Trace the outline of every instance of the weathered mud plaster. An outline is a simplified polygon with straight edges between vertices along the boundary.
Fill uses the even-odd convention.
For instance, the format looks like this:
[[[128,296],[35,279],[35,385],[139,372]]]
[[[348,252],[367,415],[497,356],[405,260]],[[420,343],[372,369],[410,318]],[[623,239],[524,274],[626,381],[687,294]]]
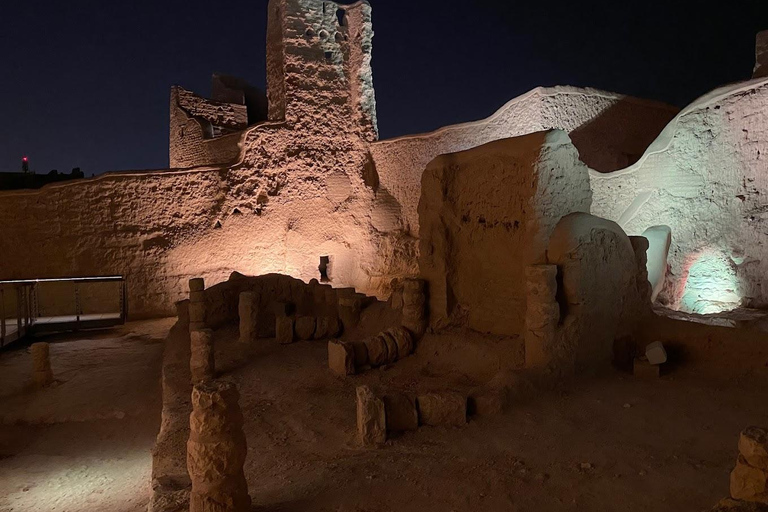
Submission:
[[[129,312],[132,317],[173,313],[173,303],[185,297],[185,283],[191,276],[203,276],[211,284],[224,281],[233,269],[252,275],[281,272],[306,281],[320,277],[320,258],[327,257],[326,275],[334,287],[353,287],[369,295],[388,296],[391,279],[418,275],[418,203],[422,170],[437,155],[470,148],[490,141],[555,127],[567,130],[586,164],[607,172],[633,162],[676,110],[671,107],[599,91],[569,88],[537,89],[513,101],[485,121],[446,128],[433,133],[378,143],[371,61],[373,35],[370,6],[364,1],[348,6],[316,0],[270,0],[267,42],[268,121],[242,128],[253,116],[228,92],[211,101],[174,87],[171,115],[171,164],[184,169],[114,173],[76,183],[0,194],[0,218],[3,222],[0,253],[12,255],[0,262],[0,278],[17,278],[119,274],[127,276]]]
[[[768,148],[768,77],[720,88],[694,102],[673,120],[635,165],[611,174],[590,173],[594,193],[592,214],[617,221],[629,234],[640,234],[652,226],[665,225],[671,229],[671,243],[666,288],[659,297],[677,310],[711,313],[740,306],[760,306],[768,303],[768,289],[761,283],[768,270],[764,240],[768,218],[768,175],[765,168]]]
[[[524,322],[526,294],[524,272],[527,265],[545,262],[545,253],[550,234],[561,217],[572,212],[588,212],[591,204],[588,169],[578,158],[578,153],[565,131],[553,130],[493,142],[464,152],[440,156],[431,162],[424,173],[419,211],[421,228],[420,253],[420,272],[429,285],[429,309],[433,328],[458,323],[479,331],[507,335],[520,332]]]

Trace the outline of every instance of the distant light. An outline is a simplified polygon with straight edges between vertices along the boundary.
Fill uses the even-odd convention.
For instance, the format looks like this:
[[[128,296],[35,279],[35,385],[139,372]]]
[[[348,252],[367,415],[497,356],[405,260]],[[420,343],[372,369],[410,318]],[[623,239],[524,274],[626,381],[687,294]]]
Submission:
[[[25,162],[29,161],[28,160],[28,159],[25,155],[23,158],[24,163]]]
[[[714,251],[705,251],[689,262],[688,273],[681,302],[681,310],[692,313],[705,314],[719,313],[734,310],[741,306],[741,298],[739,282],[733,260],[721,252]]]

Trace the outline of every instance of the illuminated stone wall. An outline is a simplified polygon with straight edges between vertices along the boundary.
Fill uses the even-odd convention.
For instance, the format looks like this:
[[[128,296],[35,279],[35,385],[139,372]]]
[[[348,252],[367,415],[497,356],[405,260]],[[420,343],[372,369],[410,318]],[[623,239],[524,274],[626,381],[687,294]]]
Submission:
[[[130,312],[133,316],[173,312],[173,303],[184,297],[187,279],[202,275],[210,285],[225,280],[233,270],[247,274],[284,273],[306,281],[319,277],[320,256],[330,257],[329,275],[334,286],[352,286],[368,294],[386,298],[392,278],[417,274],[419,222],[417,211],[423,171],[433,158],[501,139],[556,128],[566,131],[585,164],[606,173],[633,163],[677,111],[672,107],[595,90],[565,87],[536,89],[508,103],[487,120],[447,127],[432,133],[377,142],[376,107],[371,68],[372,42],[371,7],[363,1],[347,7],[317,0],[270,0],[267,42],[268,120],[231,134],[206,139],[205,118],[238,130],[243,124],[242,106],[221,105],[201,99],[182,89],[173,89],[171,118],[171,171],[121,172],[69,184],[58,184],[36,191],[1,192],[0,278],[58,277],[116,274],[127,276]],[[658,188],[666,194],[681,187],[664,185],[669,168],[682,184],[690,173],[699,174],[694,202],[684,202],[685,227],[673,225],[678,192],[630,219],[630,231],[642,230],[656,215],[673,228],[673,267],[679,284],[685,259],[703,249],[692,239],[717,241],[708,232],[721,233],[747,216],[762,220],[757,192],[763,190],[757,150],[765,152],[764,113],[751,116],[765,100],[761,92],[732,96],[732,107],[680,115],[680,133],[691,133],[689,146],[652,164],[648,156],[627,171],[591,177],[599,198],[594,211],[617,220],[638,195],[657,188],[642,176],[663,177]],[[759,264],[758,228],[745,227],[733,254],[737,277]],[[711,208],[705,197],[706,180],[714,182],[727,210]],[[694,218],[715,224],[692,228]],[[699,148],[710,137],[720,146]]]
[[[768,79],[764,78],[720,88],[694,102],[676,117],[635,165],[611,174],[592,173],[592,187],[594,191],[593,214],[617,221],[629,234],[640,234],[650,226],[663,225],[671,227],[672,241],[669,258],[670,270],[661,298],[674,308],[703,313],[732,309],[738,305],[759,306],[768,303],[768,289],[762,285],[768,268],[764,236],[768,229],[768,108]]]
[[[433,326],[462,325],[478,331],[504,335],[517,334],[523,326],[526,301],[524,270],[527,265],[546,262],[545,253],[551,232],[560,218],[572,212],[589,212],[591,196],[588,170],[567,134],[559,129],[496,141],[463,152],[443,155],[429,163],[424,173],[419,211],[421,229],[419,266],[421,275],[429,284],[430,319]]]
[[[416,237],[419,233],[417,209],[423,170],[432,159],[442,154],[463,151],[496,140],[552,129],[560,129],[568,132],[583,161],[592,168],[604,172],[620,169],[635,162],[679,110],[671,106],[593,89],[583,89],[570,87],[538,88],[510,101],[489,118],[475,122],[446,127],[428,134],[415,135],[377,142],[370,147],[381,183],[403,207],[403,221],[406,228]]]

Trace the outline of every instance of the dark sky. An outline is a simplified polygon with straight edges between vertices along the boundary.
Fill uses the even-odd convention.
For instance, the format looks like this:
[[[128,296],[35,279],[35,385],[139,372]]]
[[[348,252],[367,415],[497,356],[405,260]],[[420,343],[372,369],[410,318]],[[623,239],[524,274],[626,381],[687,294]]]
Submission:
[[[507,101],[539,85],[589,86],[684,105],[718,85],[749,78],[754,60],[754,33],[768,27],[768,0],[719,0],[717,10],[707,7],[708,2],[688,0],[587,2],[548,0],[371,0],[374,10],[374,72],[381,138],[431,130],[444,125],[486,117]],[[87,175],[112,170],[159,168],[167,167],[168,103],[170,85],[179,84],[208,96],[212,71],[238,75],[258,86],[264,87],[266,0],[189,0],[73,1],[1,0],[0,5],[0,99],[0,171],[19,171],[21,157],[27,153],[36,172],[81,167]]]

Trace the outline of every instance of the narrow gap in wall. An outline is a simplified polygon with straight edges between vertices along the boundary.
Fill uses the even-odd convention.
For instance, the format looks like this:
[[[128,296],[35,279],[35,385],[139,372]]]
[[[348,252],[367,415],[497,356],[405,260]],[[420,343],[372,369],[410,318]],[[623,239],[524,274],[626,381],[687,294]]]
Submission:
[[[214,224],[214,229],[221,229],[222,227],[222,225],[220,221],[216,221],[215,226]]]
[[[328,274],[330,261],[329,256],[320,256],[320,264],[318,268],[320,273],[320,282],[331,282]]]
[[[337,9],[336,14],[338,21],[339,26],[345,26],[345,16],[346,12],[342,9]]]
[[[331,60],[333,56],[333,52],[329,51],[327,51],[326,50],[325,55],[326,60]]]

